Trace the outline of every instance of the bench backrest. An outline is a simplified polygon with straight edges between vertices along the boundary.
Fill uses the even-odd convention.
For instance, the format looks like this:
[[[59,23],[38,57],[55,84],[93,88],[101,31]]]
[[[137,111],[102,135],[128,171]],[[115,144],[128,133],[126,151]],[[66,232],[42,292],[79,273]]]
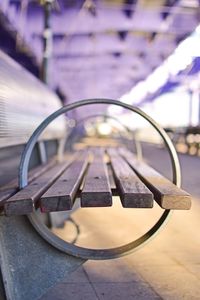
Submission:
[[[20,158],[24,145],[33,132],[42,121],[50,114],[61,107],[61,102],[57,95],[54,93],[41,82],[7,55],[0,51],[0,162],[1,166],[0,175],[0,184],[1,186],[9,181],[16,176]],[[61,116],[51,125],[45,131],[41,138],[41,140],[45,142],[46,149],[49,154],[54,153],[58,143],[66,134],[66,126],[65,117]],[[33,165],[37,165],[39,163],[38,154],[38,149],[33,156]]]

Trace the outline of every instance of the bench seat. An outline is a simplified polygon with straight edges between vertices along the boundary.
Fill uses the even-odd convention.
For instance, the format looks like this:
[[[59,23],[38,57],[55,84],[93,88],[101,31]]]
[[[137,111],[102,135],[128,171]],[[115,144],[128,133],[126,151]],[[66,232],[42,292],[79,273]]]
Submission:
[[[33,212],[35,208],[39,208],[43,212],[67,211],[72,209],[75,201],[80,198],[80,203],[81,207],[103,207],[112,206],[112,196],[119,196],[123,207],[128,208],[152,208],[155,200],[162,209],[190,209],[191,205],[191,196],[186,192],[179,188],[166,178],[144,162],[137,160],[134,154],[124,148],[89,147],[73,154],[66,155],[63,162],[52,162],[29,173],[29,184],[24,188],[18,191],[15,186],[12,190],[11,186],[6,190],[0,192],[0,204],[1,210],[6,216],[28,214]]]

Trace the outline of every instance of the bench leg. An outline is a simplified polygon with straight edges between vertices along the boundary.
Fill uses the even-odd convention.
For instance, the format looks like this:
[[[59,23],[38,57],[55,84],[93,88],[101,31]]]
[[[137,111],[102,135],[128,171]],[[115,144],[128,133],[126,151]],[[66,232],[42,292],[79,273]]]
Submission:
[[[7,300],[34,300],[39,299],[42,295],[46,293],[48,289],[57,283],[68,273],[70,273],[80,266],[85,260],[81,259],[62,253],[50,245],[39,236],[28,220],[26,216],[6,217],[2,216],[0,219],[0,263],[3,283]]]

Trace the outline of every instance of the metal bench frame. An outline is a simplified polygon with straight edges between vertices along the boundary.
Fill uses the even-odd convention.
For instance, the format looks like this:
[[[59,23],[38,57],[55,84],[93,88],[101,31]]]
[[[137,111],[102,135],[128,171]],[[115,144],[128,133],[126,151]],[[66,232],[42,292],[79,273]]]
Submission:
[[[149,122],[161,136],[165,144],[170,155],[173,174],[173,183],[180,187],[180,183],[181,179],[180,174],[180,168],[177,155],[173,145],[170,139],[163,129],[151,118],[138,108],[129,105],[116,100],[106,99],[89,99],[73,103],[63,107],[45,119],[35,131],[29,140],[23,153],[20,165],[19,180],[19,185],[21,189],[28,184],[28,176],[27,178],[29,161],[31,156],[32,150],[39,137],[45,128],[55,119],[62,114],[79,107],[87,105],[107,104],[120,106],[138,114]],[[54,235],[40,220],[37,213],[31,213],[28,217],[32,225],[37,231],[46,241],[59,250],[70,255],[84,259],[111,259],[132,253],[145,244],[158,232],[168,219],[170,215],[170,210],[165,210],[154,226],[145,234],[136,240],[123,246],[109,249],[90,249],[76,246],[66,242]]]

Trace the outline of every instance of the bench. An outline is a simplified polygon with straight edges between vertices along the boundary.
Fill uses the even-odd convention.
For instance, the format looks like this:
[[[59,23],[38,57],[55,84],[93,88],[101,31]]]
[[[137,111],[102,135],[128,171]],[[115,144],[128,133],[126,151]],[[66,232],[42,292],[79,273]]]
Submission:
[[[61,108],[46,118],[35,130],[26,144],[19,167],[19,185],[16,178],[0,187],[0,265],[1,269],[0,276],[0,291],[2,299],[29,300],[39,299],[50,287],[57,283],[67,274],[72,272],[88,259],[108,259],[115,258],[131,253],[147,243],[166,222],[170,215],[170,209],[189,209],[191,205],[190,195],[175,185],[180,185],[179,165],[176,154],[170,140],[160,126],[140,110],[131,106],[115,100],[101,99],[92,99],[73,103]],[[131,151],[116,143],[106,144],[100,147],[89,145],[88,141],[81,150],[75,145],[71,152],[60,155],[55,154],[48,162],[44,157],[44,144],[40,144],[41,163],[28,172],[34,150],[48,126],[52,128],[50,123],[62,114],[82,106],[105,104],[119,105],[146,118],[154,127],[162,137],[170,154],[173,173],[173,183],[154,170],[142,161],[137,159]],[[129,244],[110,249],[92,249],[84,248],[65,242],[55,235],[46,225],[43,218],[46,214],[63,211],[70,212],[80,198],[80,207],[95,207],[112,206],[113,196],[119,196],[123,208],[152,208],[155,200],[163,209],[163,214],[151,229],[142,236]],[[19,72],[21,77],[23,72],[20,68]],[[23,79],[19,84],[23,88]],[[23,76],[27,80],[28,74]],[[42,88],[38,86],[38,91]],[[53,134],[53,139],[57,135]],[[34,82],[34,86],[38,83]]]
[[[148,165],[143,162],[138,160],[129,150],[122,148],[90,148],[71,154],[65,155],[64,161],[48,165],[33,173],[29,184],[4,201],[0,202],[2,210],[6,216],[19,215],[23,215],[33,213],[35,209],[39,208],[43,213],[71,210],[76,200],[80,198],[80,203],[81,207],[101,207],[112,206],[112,195],[120,197],[123,208],[152,208],[155,200],[162,209],[190,209],[191,204],[190,195],[175,185]]]
[[[170,210],[179,209],[191,209],[191,198],[189,194],[178,187],[179,183],[179,165],[175,150],[164,130],[149,117],[138,109],[115,100],[101,99],[91,99],[70,104],[60,109],[45,119],[34,132],[27,143],[23,153],[19,169],[19,190],[0,202],[2,214],[5,214],[0,218],[1,230],[1,250],[2,262],[1,267],[6,296],[11,295],[9,299],[38,299],[51,286],[60,280],[65,274],[71,272],[88,259],[110,259],[131,253],[147,243],[166,222],[170,215]],[[137,113],[147,119],[154,127],[162,137],[170,154],[173,172],[173,183],[144,162],[140,160],[128,149],[111,142],[112,147],[105,143],[99,148],[96,141],[90,144],[87,140],[83,148],[74,146],[73,151],[67,153],[60,159],[29,173],[29,183],[28,179],[28,168],[32,152],[37,141],[41,134],[55,118],[68,111],[82,106],[102,103],[118,105]],[[50,231],[41,219],[41,215],[52,212],[71,211],[76,203],[80,198],[80,207],[97,207],[112,206],[113,196],[120,196],[122,208],[153,208],[154,199],[163,210],[163,214],[153,227],[141,237],[130,243],[122,246],[110,249],[90,249],[77,246],[64,241]],[[15,243],[10,237],[14,234],[19,243]],[[8,261],[14,271],[7,270]],[[30,270],[33,265],[36,266],[34,275]],[[19,273],[26,283],[19,281]],[[5,282],[9,282],[9,290],[5,283]],[[9,248],[9,254],[4,250]],[[32,285],[33,279],[36,284]],[[45,260],[40,259],[45,256]],[[44,273],[48,269],[48,274]],[[43,273],[42,278],[39,274]]]

